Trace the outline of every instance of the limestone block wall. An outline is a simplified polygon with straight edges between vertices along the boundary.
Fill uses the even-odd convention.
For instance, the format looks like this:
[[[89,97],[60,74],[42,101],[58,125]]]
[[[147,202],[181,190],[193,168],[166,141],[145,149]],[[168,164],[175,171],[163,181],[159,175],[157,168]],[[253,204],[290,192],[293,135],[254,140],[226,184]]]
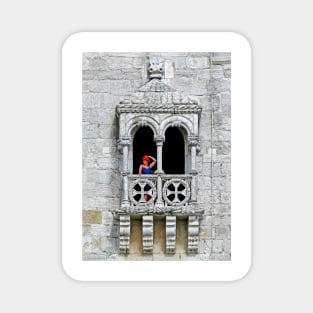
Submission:
[[[231,54],[226,52],[212,53],[114,53],[91,52],[82,54],[83,87],[82,102],[83,118],[82,122],[83,136],[82,166],[83,170],[83,205],[82,212],[83,230],[82,234],[83,238],[82,256],[84,260],[231,260],[231,115]],[[116,106],[121,100],[135,92],[147,82],[147,59],[148,55],[161,55],[165,61],[164,82],[177,90],[198,98],[202,109],[200,124],[201,149],[197,156],[198,182],[198,205],[206,210],[200,225],[200,253],[196,255],[187,255],[185,250],[186,224],[184,220],[178,221],[177,230],[177,252],[173,255],[169,256],[164,253],[164,235],[162,231],[164,222],[161,218],[155,221],[155,247],[152,255],[144,256],[141,251],[140,221],[135,221],[132,225],[131,253],[127,256],[119,254],[119,245],[118,222],[111,212],[120,206],[121,184],[120,172],[122,164],[121,155],[117,148],[118,130],[118,121],[116,117]]]

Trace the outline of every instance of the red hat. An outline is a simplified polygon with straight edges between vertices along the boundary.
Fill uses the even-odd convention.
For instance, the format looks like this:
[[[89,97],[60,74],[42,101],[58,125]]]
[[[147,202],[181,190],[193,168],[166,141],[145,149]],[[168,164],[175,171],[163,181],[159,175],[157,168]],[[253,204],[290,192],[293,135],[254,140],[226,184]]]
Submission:
[[[149,156],[145,155],[144,155],[142,159],[143,160],[149,161],[150,160]]]

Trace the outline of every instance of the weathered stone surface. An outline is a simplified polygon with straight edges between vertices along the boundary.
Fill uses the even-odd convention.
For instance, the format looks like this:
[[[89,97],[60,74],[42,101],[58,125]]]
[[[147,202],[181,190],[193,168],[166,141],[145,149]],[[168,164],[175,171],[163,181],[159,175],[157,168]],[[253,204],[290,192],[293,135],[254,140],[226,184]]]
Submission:
[[[199,232],[199,237],[204,240],[208,240],[212,239],[212,227],[210,226],[201,226]]]
[[[101,224],[102,222],[102,212],[100,211],[89,211],[83,210],[83,223],[86,224]]]
[[[100,93],[89,93],[87,94],[83,94],[83,108],[90,109],[98,108],[103,107],[104,104],[107,96],[109,96],[106,94]],[[83,112],[85,111],[84,109]],[[86,112],[88,112],[87,110]],[[88,115],[87,118],[88,119]],[[88,121],[90,120],[86,120]]]
[[[222,53],[220,52],[218,53],[213,53],[211,58],[212,62],[214,65],[229,64],[231,63],[231,53],[227,52]]]
[[[96,80],[91,80],[93,81],[89,81],[88,88],[89,92],[101,92],[101,93],[105,92],[109,92],[110,90],[110,81],[108,80],[100,80],[102,81]]]
[[[130,94],[132,89],[131,88],[131,82],[128,80],[118,80],[114,81],[111,81],[111,93],[114,95],[126,95]]]
[[[206,56],[189,56],[188,58],[187,56],[186,62],[188,67],[193,68],[199,69],[208,68],[209,66],[209,58]]]
[[[94,79],[103,80],[119,80],[124,79],[124,73],[119,69],[112,69],[114,70],[104,71],[97,71]],[[88,75],[90,76],[96,71],[92,71],[92,73]]]

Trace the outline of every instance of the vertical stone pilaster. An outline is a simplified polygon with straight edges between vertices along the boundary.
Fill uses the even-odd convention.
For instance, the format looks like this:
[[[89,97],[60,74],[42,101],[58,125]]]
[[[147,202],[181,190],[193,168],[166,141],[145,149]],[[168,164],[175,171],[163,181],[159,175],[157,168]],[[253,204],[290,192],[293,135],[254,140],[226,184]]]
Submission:
[[[189,148],[191,152],[191,158],[190,171],[192,172],[196,172],[196,155],[198,150],[199,152],[200,146],[200,141],[198,136],[192,135],[188,137],[188,142]]]
[[[187,252],[190,253],[198,253],[199,249],[199,216],[192,216],[192,215],[188,217],[188,243]]]
[[[175,253],[176,245],[176,216],[166,216],[166,253],[171,254]]]
[[[129,145],[125,144],[123,146],[123,170],[124,172],[128,172],[128,146]]]
[[[151,215],[147,215],[142,217],[142,235],[143,249],[143,253],[147,254],[148,253],[152,253],[153,251],[153,216]]]
[[[193,136],[189,136],[188,141],[189,148],[191,153],[191,158],[190,173],[192,174],[191,187],[191,202],[196,203],[197,199],[197,174],[198,174],[196,166],[196,157],[197,151],[199,148],[199,137],[197,136],[191,135]]]
[[[197,176],[194,172],[192,176],[191,185],[191,201],[192,203],[196,203],[197,199]]]
[[[162,179],[160,175],[158,175],[157,182],[157,197],[156,206],[158,209],[162,209],[164,206],[164,204],[162,196]]]
[[[123,176],[123,190],[122,205],[124,206],[129,204],[128,191],[128,177],[126,173],[124,173]]]
[[[129,252],[130,240],[130,216],[128,215],[121,215],[120,218],[120,253],[122,253],[126,254]]]
[[[125,136],[119,139],[118,143],[119,147],[122,151],[123,155],[123,167],[122,165],[123,170],[122,175],[123,175],[122,179],[123,183],[122,205],[123,207],[127,207],[129,206],[128,189],[128,176],[129,172],[128,163],[128,157],[129,147],[131,143],[130,137]]]
[[[192,145],[191,148],[191,170],[192,172],[196,170],[196,146]]]
[[[164,203],[162,197],[162,179],[160,175],[164,173],[162,166],[162,155],[163,143],[165,139],[163,136],[159,135],[154,138],[155,143],[156,141],[157,149],[157,171],[154,173],[158,174],[157,185],[157,197],[156,206],[159,210],[163,208],[164,207]]]

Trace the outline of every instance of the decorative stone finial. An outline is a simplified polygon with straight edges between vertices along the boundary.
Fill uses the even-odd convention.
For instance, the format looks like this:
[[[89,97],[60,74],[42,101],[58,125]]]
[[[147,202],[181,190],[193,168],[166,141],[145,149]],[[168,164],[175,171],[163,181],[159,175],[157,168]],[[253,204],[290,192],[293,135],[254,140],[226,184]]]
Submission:
[[[148,75],[150,79],[156,78],[161,79],[163,75],[164,71],[164,62],[162,58],[160,57],[154,56],[150,56],[149,59]]]

